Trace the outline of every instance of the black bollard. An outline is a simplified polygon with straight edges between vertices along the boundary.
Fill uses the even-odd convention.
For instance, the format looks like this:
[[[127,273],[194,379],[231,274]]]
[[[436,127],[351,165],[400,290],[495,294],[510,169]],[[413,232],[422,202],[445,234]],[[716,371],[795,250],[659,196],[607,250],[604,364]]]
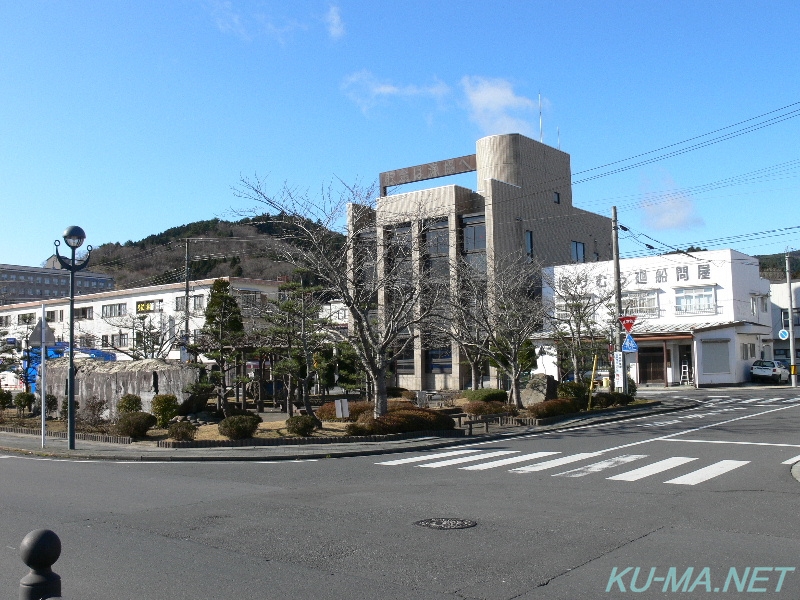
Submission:
[[[20,580],[19,600],[39,600],[61,597],[61,577],[51,570],[51,566],[58,560],[61,552],[61,543],[59,538],[53,531],[46,529],[40,529],[31,532],[25,536],[20,546],[20,554],[23,561],[32,571]]]

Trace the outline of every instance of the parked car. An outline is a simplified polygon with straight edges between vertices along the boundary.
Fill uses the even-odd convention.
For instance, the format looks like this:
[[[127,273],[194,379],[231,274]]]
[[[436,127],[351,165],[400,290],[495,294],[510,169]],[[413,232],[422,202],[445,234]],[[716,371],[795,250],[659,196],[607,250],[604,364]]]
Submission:
[[[767,379],[777,383],[788,382],[790,376],[788,366],[780,361],[772,360],[756,360],[751,367],[751,381],[757,381]]]

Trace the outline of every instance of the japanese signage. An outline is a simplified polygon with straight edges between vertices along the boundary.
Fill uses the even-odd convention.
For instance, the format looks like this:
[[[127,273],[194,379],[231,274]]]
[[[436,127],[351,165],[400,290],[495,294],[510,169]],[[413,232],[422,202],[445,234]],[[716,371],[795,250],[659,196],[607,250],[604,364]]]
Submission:
[[[630,333],[632,329],[637,318],[635,315],[631,315],[627,316],[618,317],[620,322],[628,333]]]
[[[701,263],[691,267],[687,265],[663,268],[657,268],[649,270],[643,269],[639,269],[633,272],[635,283],[640,285],[655,282],[653,283],[687,282],[693,279],[698,281],[711,280],[711,273],[710,264],[706,263]]]
[[[477,171],[476,154],[456,158],[433,162],[415,166],[380,173],[381,196],[385,196],[388,187],[468,172]]]

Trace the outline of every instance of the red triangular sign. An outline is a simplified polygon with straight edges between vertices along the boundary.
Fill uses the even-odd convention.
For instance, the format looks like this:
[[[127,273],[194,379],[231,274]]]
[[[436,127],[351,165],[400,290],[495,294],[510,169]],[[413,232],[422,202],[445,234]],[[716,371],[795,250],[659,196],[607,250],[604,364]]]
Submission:
[[[637,318],[636,315],[631,315],[627,316],[618,317],[620,322],[628,333],[630,333],[632,329]]]

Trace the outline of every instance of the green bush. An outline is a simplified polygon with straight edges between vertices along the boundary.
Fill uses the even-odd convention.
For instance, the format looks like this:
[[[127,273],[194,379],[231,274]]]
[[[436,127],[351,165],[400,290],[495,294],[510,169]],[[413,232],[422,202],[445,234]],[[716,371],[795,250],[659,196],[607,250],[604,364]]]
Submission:
[[[57,410],[58,406],[57,396],[50,394],[46,394],[45,399],[46,413],[48,414],[53,412]]]
[[[367,401],[348,402],[348,407],[350,416],[346,419],[336,419],[335,402],[329,402],[322,405],[315,413],[318,419],[322,421],[356,421],[360,415],[367,413],[371,414],[374,410],[374,404]],[[394,401],[389,403],[394,404]]]
[[[316,422],[313,416],[307,415],[293,416],[286,420],[286,425],[287,431],[291,434],[305,437],[310,436],[316,427]]]
[[[177,411],[178,415],[184,416],[206,411],[208,402],[208,397],[204,395],[191,395],[178,406]]]
[[[117,433],[122,436],[128,436],[132,438],[142,438],[146,436],[147,431],[155,425],[157,420],[154,415],[144,412],[133,412],[121,414],[116,426]]]
[[[545,418],[577,412],[578,409],[574,400],[570,398],[560,398],[553,400],[548,400],[528,407],[528,412],[531,417],[538,418]]]
[[[571,398],[579,410],[586,410],[588,403],[588,385],[578,382],[565,382],[558,385],[557,392],[559,398]]]
[[[481,388],[474,390],[466,390],[464,393],[464,397],[471,402],[479,401],[488,402],[507,402],[508,396],[507,392],[503,390],[488,388]]]
[[[171,419],[178,414],[178,402],[176,396],[169,394],[158,394],[152,399],[151,406],[151,413],[156,416],[158,428],[163,428],[167,427]]]
[[[68,415],[68,399],[66,396],[62,401],[60,407],[60,414],[62,419],[67,419]],[[76,413],[80,408],[80,404],[78,400],[74,398],[74,409]]]
[[[14,398],[14,403],[17,409],[20,414],[26,409],[30,411],[36,399],[35,395],[33,393],[25,392],[19,392]]]
[[[396,398],[403,397],[402,394],[409,391],[406,388],[400,387],[387,387],[387,397],[392,398]]]
[[[219,424],[219,433],[233,440],[252,438],[257,429],[260,422],[261,418],[256,415],[249,414],[247,415],[236,415],[223,419]]]
[[[402,407],[392,410],[390,406],[390,411],[385,415],[376,419],[371,413],[362,413],[355,423],[349,424],[346,430],[348,435],[381,435],[408,432],[434,430],[451,430],[455,428],[455,423],[452,418],[445,414],[433,410],[413,407],[409,408]]]
[[[507,406],[501,402],[491,401],[486,402],[482,401],[473,401],[463,406],[463,411],[468,414],[477,416],[486,415],[499,414],[507,412]]]
[[[635,397],[637,392],[637,386],[633,379],[629,377],[628,378],[627,380],[628,384],[628,392],[631,397]]]
[[[3,411],[12,406],[13,402],[13,394],[9,391],[0,389],[0,411]]]
[[[142,402],[141,397],[135,394],[125,394],[117,401],[117,409],[118,413],[142,412]]]
[[[103,414],[107,408],[107,404],[106,400],[100,399],[94,396],[87,400],[85,405],[81,411],[76,413],[78,421],[91,428],[97,428],[104,424]]]
[[[188,421],[180,421],[182,422],[171,423],[168,430],[169,434],[169,437],[177,441],[190,441],[194,440],[198,428],[192,423]]]

